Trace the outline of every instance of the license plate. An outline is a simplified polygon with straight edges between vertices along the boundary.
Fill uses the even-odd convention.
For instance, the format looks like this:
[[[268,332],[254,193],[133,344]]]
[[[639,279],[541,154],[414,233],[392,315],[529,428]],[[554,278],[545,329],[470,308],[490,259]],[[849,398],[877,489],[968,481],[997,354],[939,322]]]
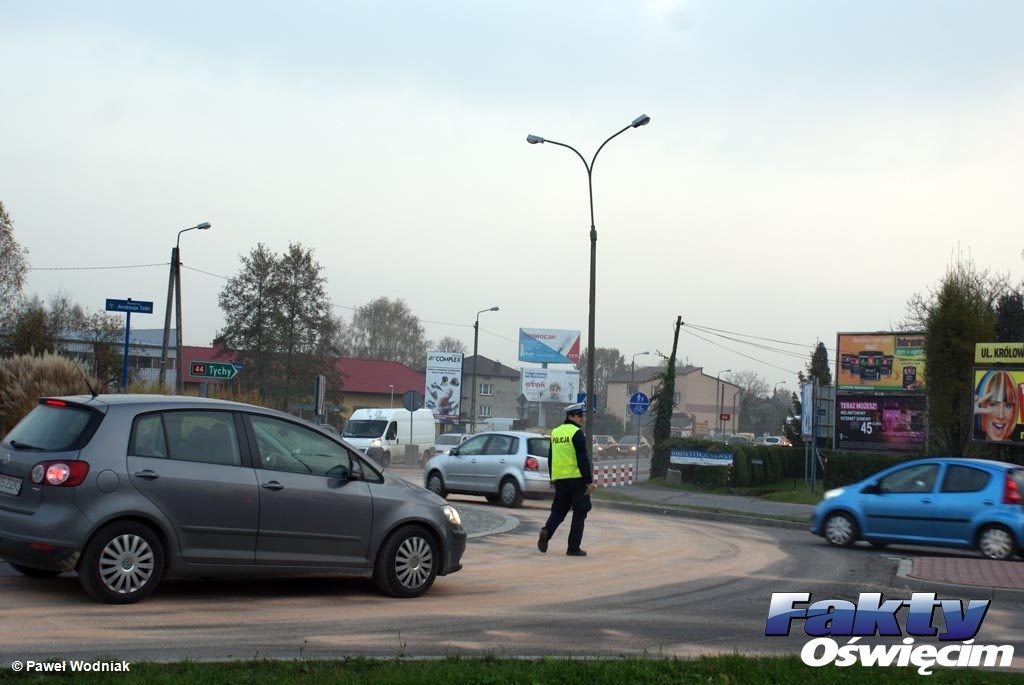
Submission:
[[[0,493],[4,493],[17,496],[19,494],[22,483],[22,479],[5,475],[0,475]]]

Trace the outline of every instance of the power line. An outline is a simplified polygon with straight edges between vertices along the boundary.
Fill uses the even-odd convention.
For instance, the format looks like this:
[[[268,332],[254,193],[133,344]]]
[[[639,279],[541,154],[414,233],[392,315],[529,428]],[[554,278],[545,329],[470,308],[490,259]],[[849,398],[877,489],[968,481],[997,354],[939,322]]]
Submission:
[[[730,348],[703,337],[692,331],[687,330],[685,326],[680,329],[692,336],[733,353],[752,360],[759,363],[788,373],[797,374],[798,372],[778,366],[769,362],[765,361]]]
[[[88,267],[27,267],[31,271],[77,271],[100,270],[112,270],[125,269],[146,268],[159,266],[164,267],[169,266],[169,262],[160,263],[131,265],[104,266]]]

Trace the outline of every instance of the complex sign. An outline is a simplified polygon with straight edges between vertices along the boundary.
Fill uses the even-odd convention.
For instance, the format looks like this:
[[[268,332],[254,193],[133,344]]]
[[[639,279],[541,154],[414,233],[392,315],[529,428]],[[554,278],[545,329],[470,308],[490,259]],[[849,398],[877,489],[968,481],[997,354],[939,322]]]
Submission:
[[[923,392],[925,382],[924,333],[840,333],[837,337],[838,358],[836,380],[837,390],[857,390]]]
[[[580,350],[580,331],[544,329],[530,329],[520,328],[519,339],[519,361],[525,362],[544,363],[577,364],[579,360]]]
[[[425,373],[425,408],[430,409],[439,423],[446,424],[458,424],[461,408],[461,397],[463,352],[428,352]]]
[[[838,393],[836,397],[836,450],[861,450],[907,452],[920,452],[927,439],[927,422],[926,399],[923,395],[902,395]]]
[[[523,368],[521,377],[522,393],[530,402],[543,402],[568,404],[576,401],[579,384],[579,372],[575,370],[529,369]]]

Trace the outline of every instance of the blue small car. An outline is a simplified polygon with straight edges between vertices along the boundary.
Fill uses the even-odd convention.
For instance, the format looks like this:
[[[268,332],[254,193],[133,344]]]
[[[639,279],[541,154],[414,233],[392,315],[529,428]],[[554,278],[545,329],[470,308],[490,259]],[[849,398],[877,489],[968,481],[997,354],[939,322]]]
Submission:
[[[824,538],[833,545],[847,547],[862,539],[878,547],[892,543],[978,549],[987,558],[1003,560],[1024,552],[1024,467],[990,460],[958,458],[926,458],[907,462],[888,468],[858,483],[827,491],[815,511],[811,532]]]

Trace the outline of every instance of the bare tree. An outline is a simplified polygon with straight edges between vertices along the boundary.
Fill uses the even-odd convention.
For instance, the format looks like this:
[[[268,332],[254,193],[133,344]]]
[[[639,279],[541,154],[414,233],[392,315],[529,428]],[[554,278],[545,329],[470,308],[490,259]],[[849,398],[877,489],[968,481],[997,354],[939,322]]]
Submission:
[[[351,327],[352,352],[355,356],[372,359],[397,361],[414,368],[422,366],[425,362],[427,344],[424,335],[424,329],[403,300],[399,299],[393,301],[384,296],[356,309]]]
[[[465,344],[455,338],[446,336],[439,341],[429,343],[430,350],[442,352],[456,352],[465,354],[467,350]]]
[[[22,293],[28,269],[27,257],[28,253],[15,239],[13,221],[7,212],[2,202],[0,202],[0,321],[7,321],[16,311],[22,297]]]

